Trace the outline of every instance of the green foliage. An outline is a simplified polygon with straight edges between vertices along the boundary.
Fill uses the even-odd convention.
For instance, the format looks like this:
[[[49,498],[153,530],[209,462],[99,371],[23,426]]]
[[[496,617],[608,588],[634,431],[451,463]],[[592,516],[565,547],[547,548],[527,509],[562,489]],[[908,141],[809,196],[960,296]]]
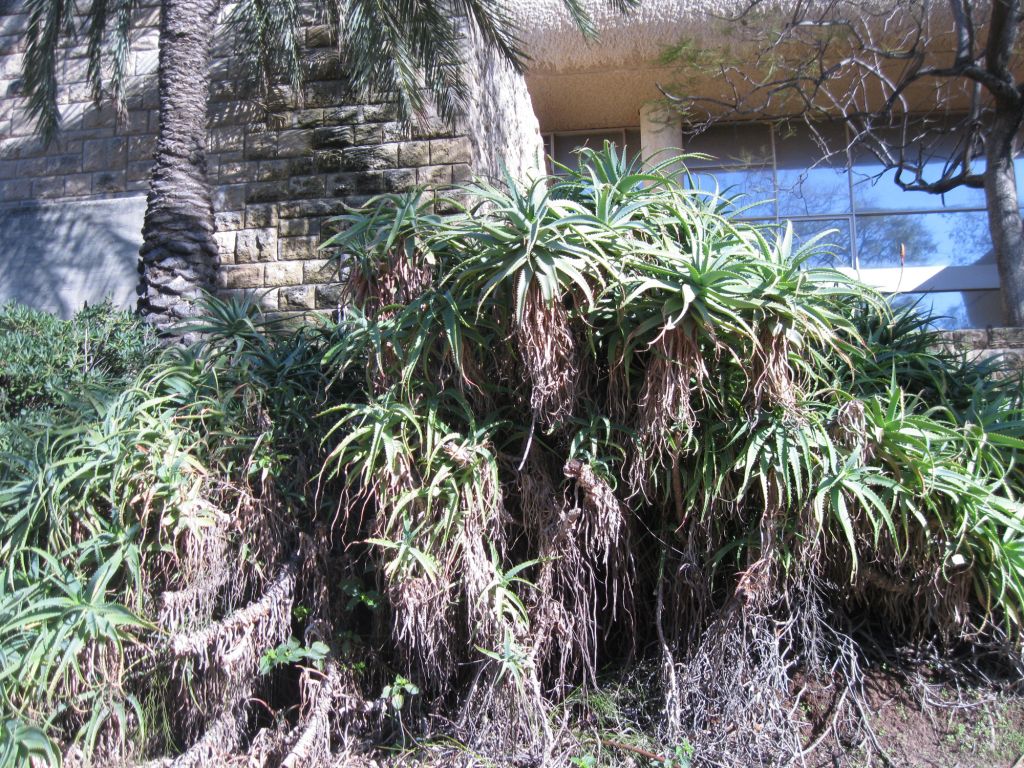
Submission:
[[[468,107],[470,77],[463,34],[466,30],[496,56],[517,71],[522,69],[524,58],[518,32],[504,4],[492,0],[429,0],[417,2],[387,2],[383,0],[331,0],[322,4],[325,20],[334,30],[352,88],[359,97],[392,100],[401,119],[408,120],[423,116],[429,103],[447,124],[452,124]],[[244,0],[237,5],[231,17],[239,36],[239,45],[265,85],[285,73],[297,92],[302,81],[300,4],[295,0]],[[596,30],[585,6],[580,0],[563,0],[565,8],[584,37],[593,38]],[[638,0],[612,0],[608,3],[622,13],[638,6]]]
[[[61,763],[61,753],[40,728],[15,720],[0,721],[0,768],[19,768],[35,761],[42,765],[58,767]]]
[[[29,337],[40,329],[65,334],[64,343],[80,334],[93,366],[90,376],[63,372],[58,411],[28,410],[5,428],[8,444],[0,472],[0,706],[37,730],[8,730],[31,748],[39,734],[78,744],[89,758],[101,744],[105,754],[129,752],[167,724],[147,723],[144,697],[160,694],[146,688],[155,664],[146,655],[161,643],[154,627],[155,595],[178,588],[188,575],[175,566],[180,556],[219,525],[220,508],[239,509],[269,495],[286,510],[309,506],[302,462],[320,443],[310,424],[331,386],[319,365],[324,336],[314,327],[274,337],[249,302],[209,298],[204,306],[203,340],[189,349],[155,350],[148,335],[131,319],[104,309],[69,323],[11,307],[5,317],[12,334]],[[315,642],[282,661],[319,661],[327,651]],[[266,530],[253,542],[238,541],[257,559],[266,547]],[[54,357],[60,340],[39,336],[37,344],[54,344]],[[293,485],[277,489],[278,477],[295,478]],[[14,391],[21,402],[42,403]],[[33,364],[43,365],[46,356],[35,353]]]
[[[467,205],[442,216],[423,195],[382,196],[346,216],[341,243],[351,305],[337,324],[318,321],[292,328],[265,319],[251,300],[207,298],[188,330],[201,338],[194,346],[147,353],[147,367],[114,366],[104,378],[67,380],[51,413],[30,409],[6,427],[7,455],[0,467],[0,696],[6,715],[0,755],[78,745],[91,757],[159,750],[191,732],[147,698],[146,681],[171,679],[160,630],[159,597],[190,585],[184,563],[218,530],[231,566],[250,575],[222,589],[204,621],[234,607],[284,564],[297,573],[296,597],[280,612],[288,626],[253,657],[269,687],[285,666],[327,682],[345,672],[398,718],[402,739],[416,724],[404,716],[411,695],[443,708],[453,701],[490,751],[551,738],[551,706],[581,707],[568,691],[593,689],[599,669],[648,652],[688,654],[721,616],[769,616],[772,627],[811,628],[786,642],[811,659],[828,627],[879,622],[898,641],[938,640],[944,647],[985,642],[1019,654],[1024,606],[1024,509],[1021,505],[1024,428],[1020,384],[1008,370],[945,351],[927,319],[911,311],[891,312],[882,297],[840,273],[808,266],[814,245],[796,250],[791,229],[732,221],[719,198],[684,188],[657,170],[645,174],[612,149],[583,152],[579,171],[523,187],[474,187]],[[647,743],[674,766],[700,762],[703,744],[669,728]],[[619,727],[596,696],[590,710],[608,733]],[[197,667],[194,696],[205,690]]]
[[[154,358],[156,347],[153,335],[143,323],[128,312],[114,309],[109,303],[86,308],[69,320],[63,320],[46,313],[12,303],[0,307],[0,422],[29,411],[58,405],[69,390],[81,390],[90,386],[103,387],[127,382]]]
[[[267,651],[261,658],[259,664],[259,671],[261,675],[266,675],[279,666],[284,666],[308,662],[318,669],[322,669],[324,660],[331,649],[323,642],[316,641],[307,646],[302,645],[297,638],[292,637],[287,641],[274,648]]]
[[[396,676],[392,682],[384,687],[381,693],[381,697],[394,712],[400,712],[405,705],[407,697],[415,696],[420,693],[420,688],[407,679],[401,676]]]

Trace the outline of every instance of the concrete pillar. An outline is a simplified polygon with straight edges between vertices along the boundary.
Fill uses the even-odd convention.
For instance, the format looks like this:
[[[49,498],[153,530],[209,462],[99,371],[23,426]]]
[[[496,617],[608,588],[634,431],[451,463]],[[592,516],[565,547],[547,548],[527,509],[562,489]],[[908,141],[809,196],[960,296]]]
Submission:
[[[665,107],[661,102],[649,102],[641,106],[640,117],[641,147],[645,168],[650,168],[681,152],[682,140],[681,122],[678,113]]]

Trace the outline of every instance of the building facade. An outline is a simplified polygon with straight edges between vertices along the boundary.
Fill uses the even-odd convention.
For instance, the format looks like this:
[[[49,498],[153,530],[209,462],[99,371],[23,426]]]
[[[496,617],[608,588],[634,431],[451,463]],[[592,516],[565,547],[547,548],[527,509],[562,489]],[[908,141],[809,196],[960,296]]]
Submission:
[[[686,34],[714,34],[706,19],[728,13],[737,0],[646,0],[627,18],[597,0],[588,2],[601,36],[597,42],[584,41],[559,0],[521,0],[508,6],[522,30],[530,61],[524,78],[476,49],[471,52],[473,106],[457,131],[447,130],[433,120],[411,127],[399,123],[387,103],[351,103],[330,30],[311,15],[306,26],[307,78],[301,98],[281,86],[260,99],[247,90],[226,29],[220,32],[210,100],[209,175],[214,186],[220,282],[223,291],[257,291],[268,311],[287,312],[335,308],[339,294],[334,268],[320,246],[332,231],[331,218],[375,193],[446,185],[499,174],[502,163],[517,176],[541,172],[544,154],[568,164],[576,147],[612,141],[648,158],[675,149],[705,153],[713,159],[692,161],[688,184],[734,197],[738,216],[765,222],[792,221],[798,239],[828,228],[834,247],[819,259],[854,272],[881,288],[930,303],[954,328],[1001,325],[998,277],[988,238],[983,192],[964,189],[942,196],[902,192],[869,156],[848,155],[823,161],[815,142],[797,128],[764,122],[719,125],[691,138],[683,121],[665,110],[659,86],[673,82],[678,71],[658,63],[660,52]],[[107,296],[126,306],[134,302],[142,218],[156,130],[157,1],[141,0],[137,12],[127,115],[119,120],[110,106],[92,104],[83,48],[64,51],[60,97],[64,128],[56,143],[45,148],[35,136],[20,90],[26,16],[19,1],[0,7],[0,301],[13,298],[65,314]],[[697,79],[689,87],[714,89]]]

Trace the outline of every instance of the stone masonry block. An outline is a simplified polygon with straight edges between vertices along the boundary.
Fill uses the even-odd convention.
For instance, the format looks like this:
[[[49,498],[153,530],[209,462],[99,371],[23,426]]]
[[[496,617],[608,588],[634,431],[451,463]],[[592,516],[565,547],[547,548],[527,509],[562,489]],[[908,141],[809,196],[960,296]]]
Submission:
[[[310,108],[316,108],[321,107],[328,108],[337,106],[347,88],[346,83],[340,81],[317,81],[307,83],[304,89],[305,105]]]
[[[391,192],[404,192],[409,190],[416,186],[417,180],[417,174],[415,169],[409,168],[403,168],[399,169],[390,169],[382,172],[384,191]]]
[[[83,152],[83,160],[82,171],[109,171],[124,166],[127,160],[127,143],[125,137],[114,137],[103,139],[85,141]]]
[[[279,292],[279,309],[284,310],[309,310],[314,308],[315,304],[315,291],[314,286],[308,285],[298,285],[291,287],[281,288]]]
[[[287,181],[282,180],[273,182],[263,182],[246,185],[245,197],[246,203],[260,203],[275,202],[285,200],[290,197]]]
[[[354,147],[345,153],[343,160],[345,168],[352,171],[358,171],[362,170],[371,171],[398,167],[398,144],[383,144],[375,147]]]
[[[5,79],[14,79],[20,77],[23,70],[24,55],[20,53],[15,54],[0,56],[0,78]]]
[[[430,142],[426,141],[410,141],[399,144],[398,159],[399,165],[405,168],[412,168],[423,166],[430,165]]]
[[[1005,327],[1003,328],[992,328],[990,335],[989,346],[996,349],[1015,349],[1024,347],[1024,329],[1020,328]]]
[[[343,285],[339,283],[317,285],[315,288],[315,305],[317,309],[333,309],[343,302]]]
[[[223,127],[211,128],[209,132],[209,144],[211,152],[220,152],[241,151],[245,145],[245,133],[243,128],[239,126],[225,126]]]
[[[292,129],[283,131],[278,134],[278,157],[288,157],[301,156],[311,152],[313,144],[314,129]]]
[[[279,207],[279,215],[283,218],[307,217],[314,216],[318,217],[339,215],[347,211],[344,202],[340,200],[326,199],[319,200],[284,201]]]
[[[129,161],[133,161],[152,160],[156,146],[156,137],[148,135],[132,136],[128,138],[128,157]]]
[[[379,124],[363,124],[354,126],[353,135],[353,143],[360,146],[375,145],[382,143],[382,132]]]
[[[277,144],[277,134],[271,133],[249,134],[245,136],[245,157],[248,159],[272,159],[276,158],[278,153]]]
[[[320,80],[336,80],[343,77],[343,73],[341,61],[337,51],[330,49],[325,50],[314,50],[304,57],[303,63],[307,79],[311,81]]]
[[[259,162],[256,175],[256,179],[260,181],[273,181],[287,179],[289,175],[289,161],[285,159],[278,159],[276,160],[264,160]]]
[[[343,168],[345,163],[344,150],[334,149],[335,150],[316,151],[313,158],[315,171],[319,173],[328,173],[338,171]]]
[[[313,148],[318,149],[345,149],[355,144],[355,133],[356,127],[351,125],[333,125],[314,129],[313,140]]]
[[[250,205],[245,208],[244,224],[246,228],[258,229],[262,228],[275,227],[278,222],[278,218],[276,206],[269,204],[262,204],[258,205]]]
[[[229,183],[244,182],[250,178],[250,173],[251,163],[236,161],[221,161],[219,168],[219,178],[221,183]]]
[[[324,118],[324,109],[301,109],[293,112],[290,116],[292,126],[300,128],[314,128],[322,125]]]
[[[93,174],[93,194],[108,194],[122,192],[126,191],[126,175],[125,171],[115,171],[113,172],[101,172]]]
[[[338,278],[338,272],[336,263],[332,260],[328,259],[310,259],[303,262],[303,282],[310,284],[324,284],[336,281]]]
[[[382,103],[380,104],[367,104],[362,106],[362,119],[366,122],[389,122],[394,121],[398,118],[398,113],[396,105],[392,103]]]
[[[417,169],[417,183],[422,186],[429,188],[434,188],[443,187],[451,184],[453,179],[452,172],[452,166],[446,165],[439,166],[428,166]]]
[[[281,220],[278,226],[279,237],[292,237],[304,235],[318,235],[320,228],[319,223],[319,219],[313,218],[293,218]]]
[[[213,199],[215,211],[230,211],[239,210],[244,207],[246,199],[246,185],[242,184],[234,184],[232,185],[221,185],[214,190]]]
[[[279,292],[277,288],[260,290],[255,293],[259,307],[265,312],[273,312],[278,309],[279,297]]]
[[[456,184],[461,184],[471,182],[473,175],[471,164],[458,164],[452,166],[452,181]]]
[[[382,142],[397,142],[410,140],[412,137],[412,129],[406,124],[399,122],[390,122],[381,124]]]
[[[292,177],[314,174],[315,170],[314,157],[310,154],[302,157],[293,157],[288,160],[289,176]]]
[[[360,118],[359,107],[354,106],[344,106],[325,109],[323,115],[323,125],[328,126],[354,124],[358,122]]]
[[[244,264],[240,265],[224,265],[218,271],[218,277],[221,287],[228,288],[258,288],[263,286],[264,270],[263,264]]]
[[[302,282],[302,261],[281,261],[266,264],[264,283],[267,287],[275,287],[282,286],[297,285]]]
[[[90,195],[92,190],[92,174],[76,174],[64,176],[64,197],[77,197]]]
[[[19,201],[31,198],[31,185],[19,182],[6,181],[0,183],[0,200],[7,201]]]
[[[277,234],[275,228],[269,227],[262,229],[247,229],[239,231],[236,237],[235,260],[238,264],[273,261],[277,255]]]
[[[226,264],[233,263],[235,258],[236,240],[236,231],[224,231],[222,232],[215,232],[213,235],[218,247],[218,255],[222,264]]]
[[[334,33],[331,25],[317,25],[308,28],[306,31],[306,45],[310,48],[321,48],[334,46]]]
[[[316,236],[300,236],[296,237],[284,237],[279,239],[278,244],[278,259],[283,261],[286,260],[301,260],[312,258],[316,253],[319,238]]]
[[[461,138],[440,139],[430,141],[430,162],[434,165],[461,163],[469,163],[471,159],[470,144],[468,138]]]
[[[366,172],[350,172],[330,175],[327,180],[327,193],[334,197],[343,198],[350,198],[355,195],[373,195],[386,191],[382,173]]]
[[[18,177],[24,178],[53,175],[63,175],[81,172],[81,155],[58,155],[24,160],[18,163],[17,172]]]
[[[63,177],[55,177],[53,178],[41,178],[32,180],[31,185],[31,198],[50,199],[62,197],[64,193],[64,181]],[[28,187],[27,183],[20,186]]]
[[[215,227],[217,231],[227,231],[243,229],[243,212],[239,211],[223,211],[215,214]]]
[[[310,175],[312,176],[301,176],[291,177],[288,182],[289,196],[292,198],[303,198],[322,197],[325,193],[325,179],[320,176]]]

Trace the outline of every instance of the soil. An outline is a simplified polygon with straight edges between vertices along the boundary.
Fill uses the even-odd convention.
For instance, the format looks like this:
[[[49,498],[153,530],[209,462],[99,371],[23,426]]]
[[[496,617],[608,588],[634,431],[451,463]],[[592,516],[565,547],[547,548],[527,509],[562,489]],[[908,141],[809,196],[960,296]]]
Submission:
[[[957,688],[954,684],[919,681],[909,683],[884,672],[874,671],[867,676],[869,719],[877,744],[885,754],[881,756],[866,747],[870,736],[860,735],[860,743],[837,744],[835,739],[825,739],[806,764],[820,768],[858,768],[872,766],[891,766],[895,768],[1024,768],[1024,696],[1001,693],[990,688]],[[820,701],[809,701],[806,711],[811,722],[820,721],[827,705]]]

